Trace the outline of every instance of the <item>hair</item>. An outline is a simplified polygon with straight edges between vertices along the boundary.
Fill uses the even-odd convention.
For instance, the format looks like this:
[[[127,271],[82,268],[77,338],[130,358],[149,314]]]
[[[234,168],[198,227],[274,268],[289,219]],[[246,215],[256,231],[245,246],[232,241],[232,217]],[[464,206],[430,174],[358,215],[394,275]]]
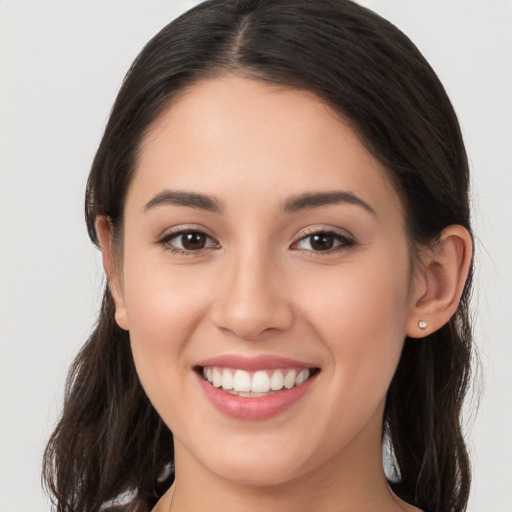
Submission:
[[[262,0],[251,1],[209,0],[195,7],[163,28],[143,49],[128,72],[116,100],[89,175],[84,209],[90,239],[98,246],[95,222],[99,215],[110,217],[116,245],[122,243],[123,205],[135,169],[142,139],[156,120],[186,88],[200,80],[230,73],[312,92],[352,125],[368,150],[385,166],[403,202],[408,239],[412,248],[435,243],[444,227],[457,223],[470,230],[468,161],[456,115],[439,79],[414,44],[399,29],[371,11],[349,0]],[[114,303],[107,283],[97,325],[74,362],[69,373],[62,416],[45,450],[43,477],[59,512],[92,511],[127,490],[136,490],[137,497],[129,510],[150,510],[165,490],[157,477],[173,459],[173,435],[159,417],[139,383],[130,348],[129,334],[116,325]],[[455,512],[466,510],[470,484],[470,467],[461,425],[461,408],[469,385],[472,339],[468,305],[472,275],[471,269],[457,311],[446,326],[420,340],[406,338],[401,358],[387,394],[383,432],[390,440],[399,481],[393,489],[402,499],[428,512]]]

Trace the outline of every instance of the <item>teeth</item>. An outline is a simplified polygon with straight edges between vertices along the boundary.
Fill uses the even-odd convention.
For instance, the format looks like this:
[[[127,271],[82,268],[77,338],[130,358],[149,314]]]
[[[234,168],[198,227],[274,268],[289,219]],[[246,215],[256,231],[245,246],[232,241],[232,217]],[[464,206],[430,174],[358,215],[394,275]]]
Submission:
[[[290,370],[284,379],[284,385],[287,389],[291,389],[295,385],[296,377],[296,371],[294,370]]]
[[[214,367],[203,368],[203,377],[214,386],[231,392],[240,396],[265,396],[275,391],[279,391],[283,389],[290,389],[303,383],[309,379],[311,375],[310,369],[294,369],[260,370],[253,373],[244,370]]]
[[[309,370],[305,369],[298,374],[295,381],[295,385],[299,385],[306,381],[309,378],[310,374]]]
[[[280,370],[277,370],[272,373],[272,375],[270,379],[270,388],[273,390],[278,390],[282,389],[284,383],[284,379],[283,374]]]
[[[212,374],[212,382],[215,387],[221,387],[223,379],[222,375],[218,368],[214,368]]]
[[[230,390],[233,389],[234,385],[234,381],[233,374],[229,369],[225,369],[223,370],[222,379],[222,388],[226,390]]]
[[[234,375],[233,388],[236,391],[247,392],[251,392],[251,378],[249,373],[245,371],[241,370],[236,370]]]
[[[270,391],[270,378],[266,371],[258,371],[253,374],[251,385],[251,392],[259,392],[264,393]]]

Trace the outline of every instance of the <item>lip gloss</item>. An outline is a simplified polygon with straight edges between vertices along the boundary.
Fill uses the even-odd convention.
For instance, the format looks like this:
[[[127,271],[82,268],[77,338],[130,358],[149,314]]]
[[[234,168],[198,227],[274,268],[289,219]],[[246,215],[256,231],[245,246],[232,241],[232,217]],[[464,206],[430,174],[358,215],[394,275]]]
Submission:
[[[315,381],[318,374],[314,374],[305,382],[295,387],[278,391],[263,397],[243,397],[231,394],[213,386],[207,381],[203,379],[201,375],[197,374],[197,378],[200,386],[205,395],[215,409],[224,414],[238,419],[255,420],[262,420],[276,415],[285,410],[307,393]]]

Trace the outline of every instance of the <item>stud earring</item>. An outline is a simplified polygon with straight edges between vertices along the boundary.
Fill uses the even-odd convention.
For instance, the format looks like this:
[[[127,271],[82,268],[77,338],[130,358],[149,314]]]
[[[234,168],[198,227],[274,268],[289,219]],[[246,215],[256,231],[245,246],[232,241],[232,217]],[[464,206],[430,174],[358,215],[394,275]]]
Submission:
[[[419,328],[423,330],[427,328],[427,322],[423,320],[420,320],[418,323]]]

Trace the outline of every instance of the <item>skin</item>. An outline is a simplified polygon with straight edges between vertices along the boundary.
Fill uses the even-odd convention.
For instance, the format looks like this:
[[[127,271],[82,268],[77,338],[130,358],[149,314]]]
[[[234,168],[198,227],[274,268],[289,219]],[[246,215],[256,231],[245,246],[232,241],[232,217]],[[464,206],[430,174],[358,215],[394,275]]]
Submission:
[[[421,337],[444,324],[456,309],[471,256],[471,240],[463,227],[451,226],[444,231],[435,250],[421,251],[421,264],[412,270],[402,205],[385,169],[365,148],[352,129],[312,94],[229,75],[199,82],[186,91],[155,123],[143,141],[141,155],[125,202],[122,259],[114,262],[108,218],[96,221],[105,263],[116,305],[116,321],[129,332],[136,368],[147,395],[175,437],[176,491],[170,490],[154,509],[176,511],[323,511],[417,510],[391,494],[382,468],[381,447],[382,421],[386,392],[398,362],[405,336]],[[252,356],[267,354],[292,358],[322,369],[307,394],[282,413],[264,420],[250,421],[228,417],[214,409],[201,391],[193,367],[202,359],[229,353]],[[284,213],[281,205],[291,197],[306,193],[348,191],[370,206],[344,202]],[[168,203],[145,207],[153,199],[167,189],[212,195],[224,205],[221,213]],[[166,235],[184,229],[204,232],[205,247],[183,254],[172,253],[184,240]],[[326,239],[334,244],[330,251],[317,250],[308,234],[333,230],[343,238]],[[427,332],[418,328],[420,318],[428,322]]]

